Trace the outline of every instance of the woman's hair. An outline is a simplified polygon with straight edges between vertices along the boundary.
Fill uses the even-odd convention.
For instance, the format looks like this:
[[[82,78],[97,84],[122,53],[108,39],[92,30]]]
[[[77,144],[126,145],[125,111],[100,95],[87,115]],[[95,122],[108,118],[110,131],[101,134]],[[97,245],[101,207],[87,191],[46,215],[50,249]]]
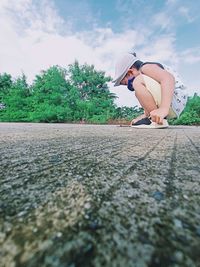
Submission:
[[[138,60],[131,66],[137,69],[138,71],[140,69],[143,63],[142,61]]]

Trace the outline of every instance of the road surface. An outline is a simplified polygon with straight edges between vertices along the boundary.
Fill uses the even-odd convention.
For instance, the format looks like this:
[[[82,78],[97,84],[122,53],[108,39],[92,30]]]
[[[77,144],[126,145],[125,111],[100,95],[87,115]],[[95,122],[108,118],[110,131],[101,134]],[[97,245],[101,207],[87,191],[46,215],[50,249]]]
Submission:
[[[101,125],[0,123],[0,257],[0,266],[7,267],[80,267],[100,266],[113,267],[200,267],[200,127],[174,126],[167,129],[136,129],[124,127]]]

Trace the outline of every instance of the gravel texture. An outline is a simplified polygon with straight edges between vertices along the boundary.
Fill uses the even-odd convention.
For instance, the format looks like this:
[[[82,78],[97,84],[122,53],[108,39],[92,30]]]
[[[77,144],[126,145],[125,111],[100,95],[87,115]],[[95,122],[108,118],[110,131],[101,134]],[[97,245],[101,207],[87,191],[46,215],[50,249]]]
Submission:
[[[200,127],[171,127],[167,129],[136,129],[125,127],[102,125],[42,124],[0,123],[0,263],[0,267],[88,267],[92,266],[99,267],[196,267],[200,265]]]

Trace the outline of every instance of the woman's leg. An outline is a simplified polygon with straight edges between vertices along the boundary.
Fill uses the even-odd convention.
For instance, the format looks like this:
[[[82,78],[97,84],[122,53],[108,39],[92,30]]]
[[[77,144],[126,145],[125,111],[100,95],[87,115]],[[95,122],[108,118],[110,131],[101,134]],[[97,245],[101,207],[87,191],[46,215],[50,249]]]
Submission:
[[[135,95],[137,98],[139,102],[145,111],[146,115],[148,116],[152,110],[156,109],[158,108],[156,104],[156,102],[153,96],[148,89],[147,89],[143,79],[142,75],[140,75],[136,77],[133,83],[133,86],[135,90]]]

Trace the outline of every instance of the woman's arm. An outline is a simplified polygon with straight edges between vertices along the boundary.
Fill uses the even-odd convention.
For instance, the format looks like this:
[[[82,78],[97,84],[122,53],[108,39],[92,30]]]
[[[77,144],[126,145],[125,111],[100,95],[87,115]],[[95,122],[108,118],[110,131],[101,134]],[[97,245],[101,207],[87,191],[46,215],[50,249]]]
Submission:
[[[146,75],[150,77],[160,83],[161,87],[161,104],[159,108],[155,110],[154,110],[150,113],[151,117],[152,120],[158,123],[162,123],[163,118],[167,116],[168,114],[174,92],[175,82],[174,76],[165,70],[164,70],[155,64],[146,64],[141,68],[141,72]]]

